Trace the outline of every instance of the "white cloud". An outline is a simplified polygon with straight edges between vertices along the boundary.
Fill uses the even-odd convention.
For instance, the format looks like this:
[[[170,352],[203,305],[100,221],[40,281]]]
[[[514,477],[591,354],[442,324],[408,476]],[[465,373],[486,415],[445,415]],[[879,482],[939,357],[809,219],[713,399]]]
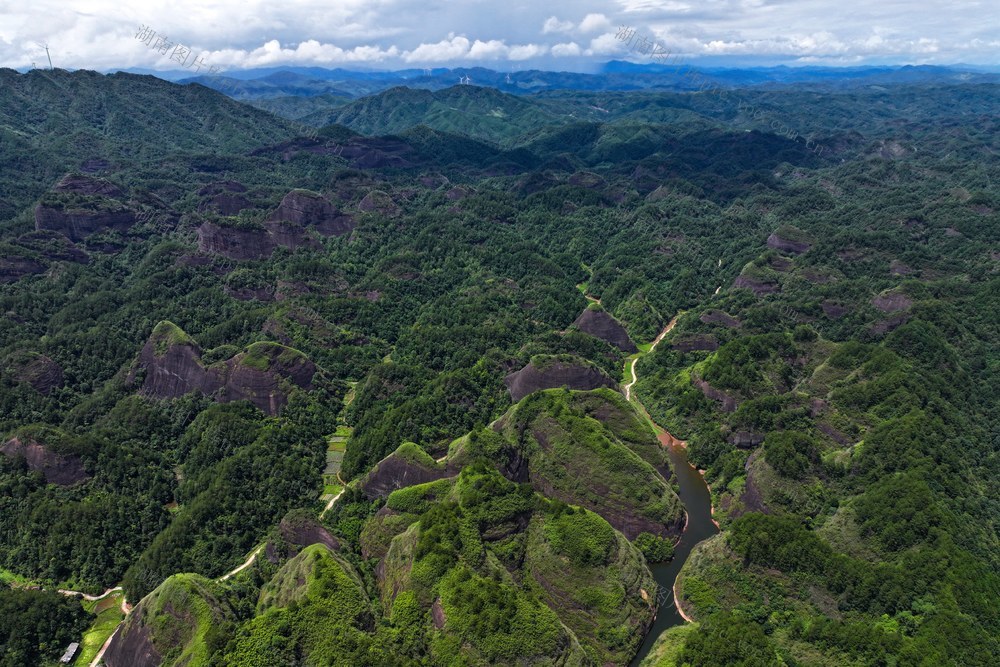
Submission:
[[[243,68],[262,67],[286,64],[307,65],[331,65],[351,63],[383,62],[400,56],[398,49],[394,46],[384,50],[374,46],[361,46],[348,50],[329,44],[323,44],[313,40],[302,42],[294,48],[282,48],[278,40],[270,40],[261,46],[251,50],[230,50],[211,51],[202,54],[206,65]]]
[[[578,56],[582,53],[580,46],[574,42],[567,43],[562,43],[554,45],[551,49],[552,55],[557,57]]]
[[[581,22],[579,26],[580,32],[586,33],[590,33],[611,28],[611,21],[603,14],[592,13],[587,15]]]
[[[508,45],[502,40],[479,41],[471,42],[464,36],[449,35],[449,39],[432,44],[422,44],[410,51],[402,53],[403,60],[409,63],[423,63],[471,60],[494,60],[505,59],[513,61],[523,60],[544,55],[549,51],[547,46],[534,44]]]
[[[443,40],[433,44],[422,44],[404,55],[404,61],[409,62],[438,62],[461,59],[468,53],[470,46],[469,40],[462,36],[450,36],[449,40]]]
[[[584,56],[594,63],[613,58],[644,59],[614,38],[616,26],[625,25],[674,52],[729,62],[803,62],[804,57],[829,62],[894,63],[917,62],[998,64],[1000,24],[984,19],[984,0],[949,0],[947,11],[911,0],[839,0],[835,3],[817,0],[705,0],[551,0],[547,2],[515,2],[506,7],[482,2],[430,2],[419,0],[287,0],[281,4],[268,0],[172,0],[168,3],[130,3],[117,0],[0,0],[0,66],[21,67],[48,62],[39,43],[48,43],[56,67],[102,69],[138,67],[175,71],[180,66],[133,38],[141,23],[207,57],[206,61],[229,68],[311,64],[322,65],[355,64],[391,70],[413,63],[496,62],[546,58],[532,66],[554,65],[561,58]]]
[[[588,55],[605,56],[619,55],[625,52],[625,48],[624,43],[613,34],[605,34],[591,40],[587,53]]]
[[[573,21],[560,21],[556,16],[550,17],[544,22],[542,32],[544,34],[559,33],[570,32],[574,27]]]
[[[496,40],[492,40],[485,42],[477,40],[473,44],[469,51],[468,57],[475,59],[497,59],[506,56],[510,50],[502,41]]]
[[[529,44],[511,47],[508,56],[511,61],[519,61],[542,56],[546,54],[548,47],[543,45]]]

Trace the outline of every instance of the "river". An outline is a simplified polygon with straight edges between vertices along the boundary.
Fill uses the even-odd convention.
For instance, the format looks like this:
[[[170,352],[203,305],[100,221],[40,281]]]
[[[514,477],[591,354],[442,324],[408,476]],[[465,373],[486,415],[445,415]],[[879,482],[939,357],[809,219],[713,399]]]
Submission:
[[[668,454],[675,479],[679,488],[679,497],[685,509],[687,518],[683,534],[675,548],[673,560],[665,563],[651,564],[651,571],[661,591],[658,599],[661,603],[654,622],[631,665],[635,667],[649,654],[655,641],[664,630],[688,621],[678,609],[673,591],[676,578],[695,545],[719,532],[712,515],[711,492],[702,475],[687,459],[685,443],[676,439],[667,431],[653,422],[645,408],[633,392],[637,377],[636,364],[641,355],[626,362],[625,377],[630,379],[623,388],[626,397],[649,421]],[[655,339],[649,350],[650,353],[676,323],[675,317]]]

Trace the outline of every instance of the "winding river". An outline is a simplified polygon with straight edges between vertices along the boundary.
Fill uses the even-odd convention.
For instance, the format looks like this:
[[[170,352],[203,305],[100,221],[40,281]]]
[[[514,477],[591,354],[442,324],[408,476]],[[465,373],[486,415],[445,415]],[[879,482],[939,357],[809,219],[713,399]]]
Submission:
[[[686,511],[686,523],[681,539],[675,547],[674,558],[667,563],[651,564],[651,571],[661,591],[658,600],[660,604],[655,620],[631,665],[637,667],[649,653],[655,641],[664,630],[691,620],[684,616],[677,603],[675,586],[675,580],[687,558],[696,544],[717,533],[719,529],[712,516],[712,504],[710,490],[702,475],[688,460],[686,454],[686,443],[675,438],[667,431],[653,422],[645,408],[635,395],[633,389],[637,379],[636,365],[639,358],[652,351],[672,329],[676,323],[676,316],[656,338],[648,351],[626,361],[625,376],[629,380],[623,387],[624,395],[649,421],[659,440],[667,451],[679,490],[679,497]]]

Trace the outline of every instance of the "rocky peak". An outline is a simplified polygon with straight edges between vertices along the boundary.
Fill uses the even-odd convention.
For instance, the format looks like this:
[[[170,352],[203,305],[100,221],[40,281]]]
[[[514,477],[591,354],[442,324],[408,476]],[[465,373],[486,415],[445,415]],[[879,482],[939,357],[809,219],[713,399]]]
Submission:
[[[534,358],[523,368],[506,376],[504,381],[510,393],[512,401],[516,402],[531,393],[544,389],[560,388],[564,386],[574,390],[591,390],[603,387],[616,388],[616,382],[595,366],[575,357],[546,357],[541,355]]]
[[[591,306],[584,310],[578,318],[574,321],[574,325],[581,330],[617,347],[627,354],[636,353],[638,349],[623,326],[610,314],[599,307]]]
[[[297,350],[273,342],[258,342],[230,358],[206,366],[203,362],[201,350],[191,338],[173,323],[165,321],[158,324],[144,346],[128,378],[128,384],[135,384],[139,369],[146,371],[140,391],[144,394],[158,399],[174,399],[193,391],[198,391],[220,402],[247,400],[266,413],[276,416],[287,403],[289,393],[295,388],[310,389],[318,369],[306,356]]]
[[[268,220],[274,222],[286,221],[297,225],[303,228],[314,228],[325,236],[340,236],[350,232],[354,227],[355,223],[351,216],[340,211],[325,197],[317,193],[301,189],[296,189],[288,193],[274,212],[269,216]]]

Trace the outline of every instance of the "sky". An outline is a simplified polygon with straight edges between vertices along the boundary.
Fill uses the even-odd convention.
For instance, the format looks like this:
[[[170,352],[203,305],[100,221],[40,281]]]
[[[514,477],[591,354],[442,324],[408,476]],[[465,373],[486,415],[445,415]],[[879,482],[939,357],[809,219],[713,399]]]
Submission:
[[[358,70],[479,66],[507,72],[531,69],[591,71],[609,60],[651,61],[637,44],[656,45],[689,63],[707,66],[804,65],[843,66],[898,64],[966,64],[993,66],[1000,64],[1000,0],[607,0],[600,2],[585,0],[234,0],[212,1],[0,0],[0,66],[20,69],[47,66],[45,44],[56,67],[105,71],[136,68],[163,71],[186,69],[197,72],[288,66],[340,67]],[[632,36],[631,46],[620,36]]]

